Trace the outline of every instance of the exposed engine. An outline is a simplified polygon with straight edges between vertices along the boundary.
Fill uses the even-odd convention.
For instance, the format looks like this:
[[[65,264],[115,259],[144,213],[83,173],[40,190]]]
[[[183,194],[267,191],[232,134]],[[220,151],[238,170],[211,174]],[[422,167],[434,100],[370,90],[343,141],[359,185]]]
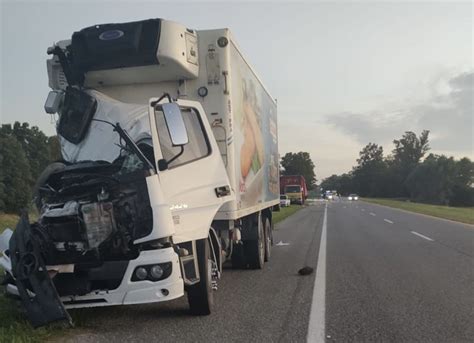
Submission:
[[[41,243],[41,250],[47,265],[86,263],[120,260],[128,260],[138,255],[138,249],[131,244],[135,239],[146,236],[152,230],[152,214],[145,180],[146,172],[134,154],[126,154],[112,163],[98,161],[81,163],[65,166],[63,170],[52,173],[38,191],[41,216],[33,229]]]

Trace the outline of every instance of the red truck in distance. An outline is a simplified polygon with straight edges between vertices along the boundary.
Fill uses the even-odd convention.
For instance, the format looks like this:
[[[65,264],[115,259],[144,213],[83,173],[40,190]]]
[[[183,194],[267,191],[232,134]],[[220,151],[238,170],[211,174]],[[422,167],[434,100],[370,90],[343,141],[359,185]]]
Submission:
[[[308,196],[308,192],[305,179],[302,175],[285,175],[280,177],[280,194],[286,194],[292,203],[295,203],[303,205]]]

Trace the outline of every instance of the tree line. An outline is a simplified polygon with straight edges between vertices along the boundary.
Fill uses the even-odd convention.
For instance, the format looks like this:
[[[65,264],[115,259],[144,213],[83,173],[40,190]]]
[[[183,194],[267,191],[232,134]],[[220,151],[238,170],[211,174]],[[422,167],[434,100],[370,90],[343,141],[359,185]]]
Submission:
[[[28,123],[15,122],[13,125],[9,124],[3,124],[0,128],[0,212],[18,213],[22,208],[28,208],[30,204],[32,196],[32,190],[37,178],[48,164],[61,158],[59,142],[57,136],[48,137],[36,126],[30,127]]]
[[[377,197],[409,199],[413,201],[420,202],[453,206],[474,206],[474,162],[466,157],[460,159],[429,153],[429,131],[425,130],[418,137],[414,132],[408,131],[399,139],[393,141],[394,147],[390,155],[384,156],[383,147],[373,143],[369,143],[360,151],[357,163],[350,172],[339,175],[332,175],[321,182],[321,188],[325,190],[336,190],[342,194],[356,193],[365,197]]]

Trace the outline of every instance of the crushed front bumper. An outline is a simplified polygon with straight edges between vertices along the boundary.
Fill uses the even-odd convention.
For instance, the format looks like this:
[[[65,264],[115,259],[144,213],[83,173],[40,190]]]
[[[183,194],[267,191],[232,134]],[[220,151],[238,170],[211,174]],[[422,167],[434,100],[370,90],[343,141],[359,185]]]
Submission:
[[[36,241],[32,238],[30,226],[27,216],[23,214],[14,232],[9,230],[0,235],[0,264],[7,274],[6,292],[21,299],[29,320],[34,327],[42,326],[52,321],[63,320],[73,323],[65,308],[73,308],[148,303],[172,300],[184,295],[184,284],[181,272],[178,256],[172,247],[154,250],[142,251],[136,259],[129,261],[120,285],[112,290],[96,290],[82,296],[67,296],[59,297],[53,282],[48,273],[47,268],[39,252]],[[137,267],[158,264],[168,264],[171,263],[171,273],[164,279],[157,281],[132,281],[132,275]],[[8,256],[6,253],[8,240],[10,248]]]
[[[75,308],[106,306],[133,304],[148,303],[172,300],[180,297],[184,295],[184,283],[181,275],[178,257],[171,247],[166,249],[151,251],[143,251],[137,259],[131,260],[120,286],[116,289],[112,290],[98,290],[82,296],[65,296],[60,298],[66,309]],[[136,267],[143,265],[166,263],[167,262],[172,262],[172,272],[170,276],[163,280],[153,282],[145,280],[143,281],[131,281],[132,274]],[[8,284],[6,288],[6,292],[15,296],[20,296],[16,285]]]

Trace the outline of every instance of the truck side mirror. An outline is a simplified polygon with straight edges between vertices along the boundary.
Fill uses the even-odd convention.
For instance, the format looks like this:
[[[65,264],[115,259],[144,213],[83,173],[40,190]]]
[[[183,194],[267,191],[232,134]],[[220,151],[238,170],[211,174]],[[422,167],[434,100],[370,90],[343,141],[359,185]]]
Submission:
[[[189,141],[186,128],[182,114],[178,104],[174,103],[162,103],[162,109],[166,123],[167,127],[171,140],[172,146],[182,146],[188,143]]]

